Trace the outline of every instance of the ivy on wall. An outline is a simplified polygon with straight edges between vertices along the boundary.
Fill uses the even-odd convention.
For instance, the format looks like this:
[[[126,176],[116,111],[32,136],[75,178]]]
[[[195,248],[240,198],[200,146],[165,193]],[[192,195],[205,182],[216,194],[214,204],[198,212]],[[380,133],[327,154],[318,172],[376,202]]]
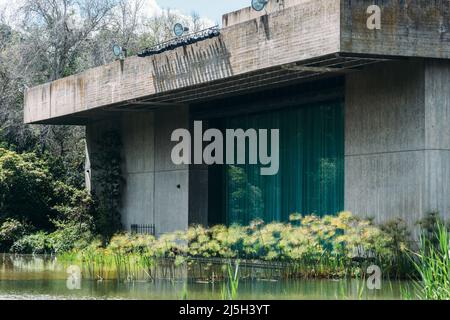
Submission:
[[[108,131],[101,135],[101,141],[97,142],[98,149],[94,156],[93,168],[95,175],[95,187],[93,191],[93,195],[97,201],[98,209],[96,220],[96,225],[98,233],[102,235],[106,240],[109,239],[116,233],[122,229],[120,208],[122,191],[124,183],[121,166],[122,160],[121,154],[122,144],[119,132],[115,131]]]

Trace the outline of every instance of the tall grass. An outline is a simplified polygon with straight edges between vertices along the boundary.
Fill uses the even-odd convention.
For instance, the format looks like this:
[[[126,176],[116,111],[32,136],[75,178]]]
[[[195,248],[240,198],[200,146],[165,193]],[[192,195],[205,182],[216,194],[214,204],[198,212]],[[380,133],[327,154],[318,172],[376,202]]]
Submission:
[[[417,295],[418,299],[435,300],[450,300],[450,261],[449,257],[450,253],[449,232],[446,226],[442,222],[437,222],[437,229],[434,235],[430,236],[423,233],[420,238],[419,252],[411,252],[411,259],[415,268],[420,275],[420,281],[416,281]]]
[[[236,300],[238,297],[238,290],[240,278],[239,273],[239,260],[237,260],[236,259],[234,267],[231,262],[231,261],[227,264],[226,269],[227,273],[227,277],[223,284],[221,292],[221,296],[222,300]]]

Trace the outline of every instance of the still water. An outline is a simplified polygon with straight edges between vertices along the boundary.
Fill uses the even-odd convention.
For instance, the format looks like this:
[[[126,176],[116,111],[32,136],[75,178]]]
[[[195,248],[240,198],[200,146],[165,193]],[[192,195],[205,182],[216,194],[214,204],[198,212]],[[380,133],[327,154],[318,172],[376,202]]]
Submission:
[[[83,280],[75,290],[68,282],[68,275],[64,266],[55,260],[44,257],[0,255],[0,299],[59,299],[131,299],[148,300],[157,299],[180,300],[183,294],[185,285],[184,281],[170,281],[162,280],[150,282],[139,282],[97,281]],[[383,281],[381,290],[368,290],[364,282],[356,280],[302,280],[274,281],[251,280],[239,282],[239,299],[248,299],[252,300],[265,299],[293,299],[297,300],[320,299],[401,299],[403,290],[412,286],[408,282],[393,282]],[[222,282],[211,283],[187,282],[187,299],[221,299]]]

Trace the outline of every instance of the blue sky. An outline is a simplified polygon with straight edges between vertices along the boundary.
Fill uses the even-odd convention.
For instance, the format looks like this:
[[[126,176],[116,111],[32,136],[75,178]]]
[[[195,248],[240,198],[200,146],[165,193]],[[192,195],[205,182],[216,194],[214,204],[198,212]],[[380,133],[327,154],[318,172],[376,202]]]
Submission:
[[[183,14],[190,15],[193,10],[199,13],[201,17],[210,19],[215,22],[221,23],[222,14],[240,9],[251,5],[251,0],[157,0],[158,5],[162,8],[172,8],[180,10]]]

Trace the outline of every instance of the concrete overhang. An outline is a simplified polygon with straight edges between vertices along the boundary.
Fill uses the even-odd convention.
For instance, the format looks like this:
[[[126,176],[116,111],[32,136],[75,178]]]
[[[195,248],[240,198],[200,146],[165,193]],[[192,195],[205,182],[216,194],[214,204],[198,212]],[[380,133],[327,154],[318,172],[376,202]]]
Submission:
[[[82,73],[28,89],[25,94],[24,117],[26,123],[57,124],[83,124],[125,111],[148,110],[176,105],[187,105],[303,81],[309,81],[318,77],[341,75],[348,72],[355,72],[367,64],[377,63],[387,60],[413,57],[424,58],[450,59],[450,0],[412,0],[408,1],[386,0],[271,0],[266,10],[262,12],[256,12],[249,8],[223,15],[223,26],[220,36],[160,54],[143,58],[133,57],[88,70]],[[369,29],[366,22],[372,14],[367,9],[375,3],[381,10],[381,29]]]

